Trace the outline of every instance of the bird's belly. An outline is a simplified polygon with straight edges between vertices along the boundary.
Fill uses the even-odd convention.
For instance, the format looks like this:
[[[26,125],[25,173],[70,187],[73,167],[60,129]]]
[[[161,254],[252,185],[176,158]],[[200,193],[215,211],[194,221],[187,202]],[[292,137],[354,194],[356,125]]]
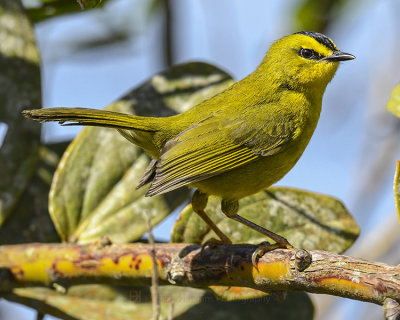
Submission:
[[[231,170],[216,176],[192,184],[190,185],[197,188],[201,191],[210,195],[214,195],[224,198],[222,199],[236,200],[258,192],[272,185],[282,178],[295,164],[300,157],[303,150],[286,150],[286,152],[262,158],[246,165]]]

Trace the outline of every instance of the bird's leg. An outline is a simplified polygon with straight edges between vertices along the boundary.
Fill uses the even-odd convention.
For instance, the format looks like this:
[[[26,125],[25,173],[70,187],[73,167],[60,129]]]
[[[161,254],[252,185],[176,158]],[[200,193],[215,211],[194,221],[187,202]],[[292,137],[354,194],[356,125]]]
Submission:
[[[293,249],[293,246],[289,243],[287,239],[250,221],[244,218],[237,214],[239,207],[239,202],[236,200],[227,200],[223,199],[221,203],[221,209],[224,214],[228,217],[249,227],[265,235],[277,243],[271,244],[265,242],[260,245],[252,255],[252,262],[255,267],[256,265],[256,260],[261,257],[267,252],[278,248]]]
[[[197,190],[196,190],[192,198],[192,208],[203,220],[217,235],[221,239],[219,240],[215,239],[211,239],[207,241],[203,244],[203,248],[208,245],[223,244],[232,244],[232,242],[216,225],[207,215],[204,210],[207,204],[208,200],[208,195]]]

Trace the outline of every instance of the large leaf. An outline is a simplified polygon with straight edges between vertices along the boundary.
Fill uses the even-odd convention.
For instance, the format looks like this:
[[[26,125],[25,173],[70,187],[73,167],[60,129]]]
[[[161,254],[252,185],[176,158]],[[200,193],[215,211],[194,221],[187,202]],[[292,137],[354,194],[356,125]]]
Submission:
[[[44,313],[50,314],[65,319],[106,319],[113,320],[136,319],[150,319],[152,315],[152,309],[149,288],[117,288],[99,285],[81,285],[71,287],[66,294],[44,288],[19,288],[14,290],[12,294],[5,295],[6,299],[30,306]],[[313,305],[307,294],[300,292],[289,292],[286,299],[282,302],[278,302],[268,297],[246,301],[225,302],[218,300],[209,293],[199,289],[171,287],[160,287],[161,315],[164,320],[169,314],[175,319],[204,319],[204,317],[211,319],[259,319],[261,314],[263,319],[277,320],[284,319],[309,320],[313,318]]]
[[[357,224],[339,200],[328,196],[305,191],[281,187],[274,187],[240,200],[239,214],[248,219],[266,228],[287,238],[291,244],[298,248],[327,250],[332,252],[341,253],[351,246],[358,236],[360,231]],[[231,239],[235,243],[252,243],[256,244],[269,239],[257,232],[224,216],[220,209],[220,200],[213,197],[209,200],[206,211],[210,217]],[[216,236],[200,218],[193,211],[189,204],[182,212],[180,218],[175,224],[171,238],[173,242],[201,243],[210,238]]]
[[[296,23],[295,30],[311,30],[315,31],[324,32],[332,23],[337,21],[341,13],[344,9],[347,1],[341,0],[304,0],[299,2],[295,18]]]
[[[48,208],[48,195],[53,174],[60,158],[68,143],[59,143],[40,147],[40,158],[34,174],[13,210],[12,214],[6,221],[0,231],[0,244],[12,244],[32,242],[58,242],[59,239],[49,215]]]
[[[162,195],[150,198],[144,197],[147,188],[135,189],[149,162],[149,158],[138,148],[120,136],[116,130],[93,127],[84,129],[66,151],[55,174],[50,196],[50,214],[62,239],[77,241],[84,243],[91,242],[105,235],[115,242],[126,242],[136,240],[147,231],[146,214],[150,214],[153,225],[159,222],[188,197],[188,190],[184,188]],[[201,63],[192,63],[174,67],[152,78],[147,82],[106,109],[147,116],[169,116],[186,110],[192,106],[224,89],[233,82],[229,75],[214,67]]]
[[[202,296],[202,303],[196,305],[174,319],[177,320],[189,319],[194,320],[213,319],[218,320],[239,320],[243,319],[250,320],[257,320],[261,319],[270,320],[309,320],[313,319],[314,309],[312,302],[306,293],[302,292],[288,292],[286,298],[282,301],[276,301],[269,296],[257,299],[225,302],[213,299],[210,294]]]
[[[11,213],[32,175],[39,157],[38,151],[40,138],[40,128],[31,121],[22,117],[20,112],[28,105],[41,105],[41,85],[38,53],[35,43],[33,29],[27,18],[19,1],[13,0],[0,0],[0,92],[0,123],[5,123],[8,129],[0,150],[0,227]]]
[[[134,319],[151,319],[152,311],[150,292],[149,288],[128,288],[114,287],[103,285],[80,285],[69,288],[67,293],[58,292],[47,288],[26,288],[15,289],[13,293],[5,296],[6,299],[24,304],[36,309],[44,314],[50,314],[65,319],[80,319],[84,320],[103,319],[115,320]],[[183,300],[174,305],[173,315],[178,316],[194,305],[201,301],[204,291],[199,289],[167,287],[160,287],[161,314],[165,320],[170,308],[170,303],[178,296]],[[62,291],[62,287],[56,286],[58,288]]]
[[[41,0],[33,2],[28,0],[23,0],[24,5],[26,6],[26,10],[31,20],[36,23],[50,18],[58,17],[58,16],[82,11],[82,9],[88,9],[100,7],[104,5],[108,0]]]
[[[393,90],[391,94],[391,97],[387,105],[387,109],[392,113],[398,117],[400,118],[400,84],[393,89]]]
[[[103,5],[107,0],[79,0],[77,1],[83,9],[93,8],[98,7]]]
[[[244,300],[260,298],[265,297],[271,295],[267,292],[261,291],[256,289],[245,287],[223,286],[209,286],[208,287],[219,300],[227,301]]]

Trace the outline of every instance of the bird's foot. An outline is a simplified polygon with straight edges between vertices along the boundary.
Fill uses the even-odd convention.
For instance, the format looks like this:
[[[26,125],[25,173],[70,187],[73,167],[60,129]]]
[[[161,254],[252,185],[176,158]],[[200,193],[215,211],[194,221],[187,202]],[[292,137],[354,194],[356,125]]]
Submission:
[[[294,247],[285,239],[283,240],[286,240],[279,243],[275,243],[271,244],[268,242],[262,242],[254,252],[252,255],[252,262],[253,266],[257,269],[257,263],[258,259],[268,252],[279,248],[280,249],[294,249]]]

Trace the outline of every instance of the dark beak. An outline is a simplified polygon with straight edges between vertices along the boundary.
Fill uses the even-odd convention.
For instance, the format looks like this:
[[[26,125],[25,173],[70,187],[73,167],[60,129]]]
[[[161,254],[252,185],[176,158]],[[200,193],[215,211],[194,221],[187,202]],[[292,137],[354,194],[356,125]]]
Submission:
[[[334,61],[342,61],[351,60],[355,59],[355,56],[351,54],[340,51],[334,51],[332,55],[322,58],[321,61],[323,60]]]

